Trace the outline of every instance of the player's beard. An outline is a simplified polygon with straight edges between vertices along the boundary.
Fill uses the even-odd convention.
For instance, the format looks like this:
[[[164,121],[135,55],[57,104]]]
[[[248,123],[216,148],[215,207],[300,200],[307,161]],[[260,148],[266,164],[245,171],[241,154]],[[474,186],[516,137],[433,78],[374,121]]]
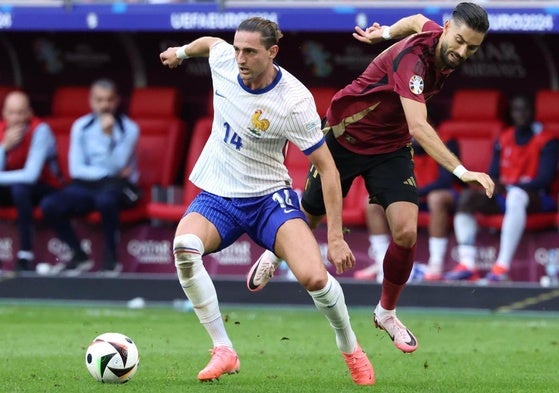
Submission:
[[[458,67],[464,60],[464,59],[448,49],[448,45],[444,43],[441,44],[440,59],[445,66],[449,68],[454,69]],[[450,56],[452,52],[456,57],[457,55],[457,59],[453,61]]]

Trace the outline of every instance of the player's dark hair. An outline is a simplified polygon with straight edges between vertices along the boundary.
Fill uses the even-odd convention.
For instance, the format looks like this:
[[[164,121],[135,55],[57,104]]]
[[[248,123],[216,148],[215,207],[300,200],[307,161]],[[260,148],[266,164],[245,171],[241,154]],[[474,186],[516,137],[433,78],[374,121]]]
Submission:
[[[273,45],[277,45],[280,39],[283,35],[279,29],[278,25],[274,22],[260,17],[252,17],[241,22],[236,31],[259,32],[261,35],[261,41],[264,46],[268,49]]]
[[[487,12],[480,6],[474,3],[464,2],[458,4],[455,8],[452,13],[452,19],[459,23],[465,23],[467,26],[475,31],[485,34],[489,28],[489,22]]]

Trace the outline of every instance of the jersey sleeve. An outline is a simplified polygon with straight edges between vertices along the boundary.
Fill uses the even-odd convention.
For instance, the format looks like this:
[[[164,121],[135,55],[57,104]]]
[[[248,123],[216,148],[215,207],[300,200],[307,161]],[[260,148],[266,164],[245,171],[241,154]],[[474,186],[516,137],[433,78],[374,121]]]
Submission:
[[[425,65],[419,55],[412,50],[405,52],[394,61],[395,70],[393,75],[394,81],[394,92],[401,96],[418,102],[425,103],[425,98],[423,94],[424,88]]]
[[[438,31],[442,30],[442,27],[435,22],[431,20],[429,20],[424,24],[422,28],[422,32],[433,31]]]
[[[234,47],[225,41],[219,40],[212,45],[210,49],[209,59],[209,63],[212,68],[219,68],[219,64],[227,64],[231,62],[231,59],[234,59]]]
[[[297,105],[295,105],[290,120],[291,124],[288,139],[307,155],[311,153],[323,143],[324,137],[321,128],[321,123],[312,95],[299,101]]]

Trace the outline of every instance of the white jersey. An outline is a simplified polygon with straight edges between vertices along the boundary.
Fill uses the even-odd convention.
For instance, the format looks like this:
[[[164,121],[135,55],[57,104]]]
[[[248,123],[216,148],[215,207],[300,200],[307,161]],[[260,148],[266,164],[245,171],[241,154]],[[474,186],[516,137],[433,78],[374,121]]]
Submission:
[[[291,187],[291,179],[284,164],[287,140],[295,144],[290,148],[299,148],[308,155],[324,142],[320,121],[312,95],[307,88],[291,74],[279,66],[278,73],[272,84],[265,88],[256,90],[249,90],[240,79],[233,46],[223,41],[218,41],[210,50],[209,62],[212,76],[214,100],[214,116],[211,134],[189,178],[196,186],[208,192],[225,197],[255,197],[265,195],[286,187]]]

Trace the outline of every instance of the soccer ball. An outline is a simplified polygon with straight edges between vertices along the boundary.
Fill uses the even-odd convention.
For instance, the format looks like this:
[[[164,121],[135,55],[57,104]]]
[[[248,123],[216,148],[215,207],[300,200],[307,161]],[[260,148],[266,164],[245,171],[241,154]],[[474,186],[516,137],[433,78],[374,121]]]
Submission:
[[[104,333],[95,338],[90,344],[87,349],[85,357],[85,363],[89,372],[95,380],[105,383],[124,383],[130,380],[135,374],[137,370],[139,362],[139,354],[136,346],[132,339],[120,333]]]

